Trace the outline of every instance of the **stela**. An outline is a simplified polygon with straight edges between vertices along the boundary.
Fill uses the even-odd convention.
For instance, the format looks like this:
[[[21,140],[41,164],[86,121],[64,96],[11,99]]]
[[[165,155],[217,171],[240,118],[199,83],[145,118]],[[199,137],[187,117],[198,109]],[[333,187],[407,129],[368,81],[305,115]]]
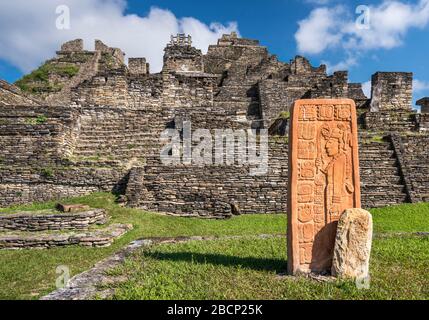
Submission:
[[[174,307],[169,307],[167,313],[169,315],[192,315],[196,317],[194,318],[198,318],[200,314],[202,307],[183,307],[177,306],[175,303]]]

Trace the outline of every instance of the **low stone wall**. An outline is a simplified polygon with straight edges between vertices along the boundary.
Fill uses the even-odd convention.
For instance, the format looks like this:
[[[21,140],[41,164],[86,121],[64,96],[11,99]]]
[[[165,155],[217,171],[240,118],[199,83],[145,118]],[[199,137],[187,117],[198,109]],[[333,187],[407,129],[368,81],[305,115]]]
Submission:
[[[120,237],[132,229],[131,225],[114,224],[104,229],[88,232],[76,233],[54,234],[33,233],[29,235],[27,234],[6,234],[0,235],[0,249],[47,249],[57,247],[61,247],[73,245],[78,245],[88,247],[105,247],[110,246],[115,239]]]
[[[395,132],[414,131],[417,127],[417,115],[415,112],[401,111],[381,111],[379,112],[367,112],[363,117],[364,123],[364,127],[368,130],[376,131]]]
[[[107,212],[103,209],[97,209],[78,213],[64,213],[40,214],[28,212],[24,212],[12,214],[0,214],[0,231],[12,230],[27,231],[65,230],[86,229],[95,224],[104,224],[107,220]]]
[[[145,170],[135,169],[130,176],[130,183],[127,192],[133,206],[161,212],[170,212],[181,215],[222,218],[239,212],[244,214],[261,213],[286,213],[287,196],[288,160],[288,145],[282,138],[281,141],[270,141],[269,148],[269,158],[268,171],[265,175],[255,176],[249,174],[249,165],[212,165],[201,167],[193,165],[163,165],[157,157],[148,159]]]
[[[428,154],[429,146],[429,135],[403,135],[400,140],[402,149],[403,147],[403,165],[406,171],[407,178],[409,182],[410,193],[414,201],[414,202],[425,201],[429,201],[429,152]]]
[[[61,199],[69,197],[76,197],[100,191],[109,192],[123,192],[126,182],[128,169],[124,168],[106,164],[106,167],[58,167],[54,166],[28,167],[27,168],[10,166],[0,167],[0,206],[5,207],[10,205]],[[104,164],[98,163],[99,166]]]

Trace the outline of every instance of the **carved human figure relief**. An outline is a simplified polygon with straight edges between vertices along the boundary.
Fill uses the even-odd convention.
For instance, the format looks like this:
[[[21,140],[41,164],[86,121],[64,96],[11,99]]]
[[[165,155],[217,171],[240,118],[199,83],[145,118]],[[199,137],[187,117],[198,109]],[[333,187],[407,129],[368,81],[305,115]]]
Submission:
[[[329,100],[298,100],[293,107],[290,128],[288,222],[288,268],[290,273],[294,274],[298,272],[320,272],[329,271],[331,267],[337,222],[344,211],[349,208],[360,208],[360,190],[356,112],[353,100],[345,99]]]

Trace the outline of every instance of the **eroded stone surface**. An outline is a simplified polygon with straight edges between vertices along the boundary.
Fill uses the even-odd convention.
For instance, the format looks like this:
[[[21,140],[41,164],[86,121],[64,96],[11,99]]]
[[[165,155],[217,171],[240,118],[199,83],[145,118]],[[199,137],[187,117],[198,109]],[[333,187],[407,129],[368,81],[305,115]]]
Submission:
[[[337,231],[332,268],[332,275],[340,277],[353,278],[366,278],[369,274],[369,262],[371,249],[373,229],[372,216],[368,211],[361,209],[347,209],[338,222]]]
[[[60,233],[23,232],[18,233],[10,232],[5,232],[0,234],[0,249],[47,249],[56,247],[60,247],[72,245],[78,245],[88,247],[107,247],[111,245],[115,239],[120,237],[133,228],[133,225],[113,224],[103,229],[98,229],[91,231]]]
[[[37,231],[60,230],[80,230],[87,229],[94,224],[103,224],[109,219],[106,210],[102,209],[94,209],[89,211],[74,213],[60,213],[51,211],[31,212],[19,212],[11,214],[0,214],[0,231]]]
[[[89,210],[90,207],[88,205],[78,204],[62,204],[60,203],[56,206],[59,211],[63,212],[67,212],[71,213],[76,212],[81,212],[87,210]]]
[[[290,130],[288,222],[288,271],[292,274],[310,272],[327,272],[331,269],[337,222],[346,208],[360,207],[360,187],[356,111],[354,101],[347,99],[317,99],[315,100],[298,100],[293,107]]]

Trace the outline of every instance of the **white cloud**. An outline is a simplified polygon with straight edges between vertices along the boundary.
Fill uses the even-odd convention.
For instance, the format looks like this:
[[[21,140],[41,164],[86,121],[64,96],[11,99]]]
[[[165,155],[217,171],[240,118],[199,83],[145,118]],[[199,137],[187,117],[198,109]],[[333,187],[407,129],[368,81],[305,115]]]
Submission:
[[[416,94],[421,93],[427,91],[429,91],[429,82],[425,81],[421,81],[421,80],[416,79],[414,80],[413,81],[413,90]]]
[[[402,45],[408,32],[413,28],[424,29],[429,23],[429,0],[420,0],[412,4],[407,2],[384,0],[379,6],[368,6],[369,10],[369,29],[359,28],[356,22],[358,15],[354,15],[354,11],[349,11],[343,6],[325,7],[314,9],[307,18],[299,22],[299,28],[295,34],[298,50],[303,54],[319,54],[331,48],[339,48],[348,54],[356,57],[362,53],[366,53],[371,50],[386,49],[390,49]]]
[[[299,22],[299,28],[295,35],[295,38],[297,42],[299,52],[303,53],[314,54],[320,53],[328,48],[338,45],[342,39],[342,35],[338,30],[341,26],[341,21],[337,19],[344,13],[344,9],[341,5],[334,8],[318,8],[312,11],[309,17]]]
[[[306,3],[317,5],[324,5],[328,4],[331,0],[305,0]]]
[[[0,58],[9,62],[26,72],[32,70],[45,60],[52,57],[63,42],[77,38],[82,38],[85,42],[86,49],[93,49],[94,39],[99,39],[111,46],[120,48],[130,57],[146,57],[151,64],[151,71],[160,71],[162,65],[163,49],[170,39],[170,35],[180,32],[188,33],[192,35],[195,46],[206,51],[209,44],[213,44],[223,33],[238,32],[237,24],[232,22],[226,25],[215,23],[207,25],[192,17],[178,19],[171,11],[153,7],[147,16],[143,17],[133,14],[125,13],[127,2],[123,0],[50,0],[38,1],[36,5],[26,0],[15,0],[13,1],[0,1]],[[56,25],[56,20],[58,16],[55,12],[56,6],[65,4],[69,6],[71,15],[71,30],[57,30]]]
[[[332,73],[338,71],[348,70],[349,68],[354,66],[358,64],[358,62],[356,58],[352,56],[349,56],[348,58],[339,62],[335,64],[331,64],[331,63],[327,61],[323,61],[321,62],[327,66],[327,71],[328,73]]]
[[[371,81],[367,81],[367,82],[362,83],[362,88],[365,95],[369,98],[371,98],[372,83]]]

